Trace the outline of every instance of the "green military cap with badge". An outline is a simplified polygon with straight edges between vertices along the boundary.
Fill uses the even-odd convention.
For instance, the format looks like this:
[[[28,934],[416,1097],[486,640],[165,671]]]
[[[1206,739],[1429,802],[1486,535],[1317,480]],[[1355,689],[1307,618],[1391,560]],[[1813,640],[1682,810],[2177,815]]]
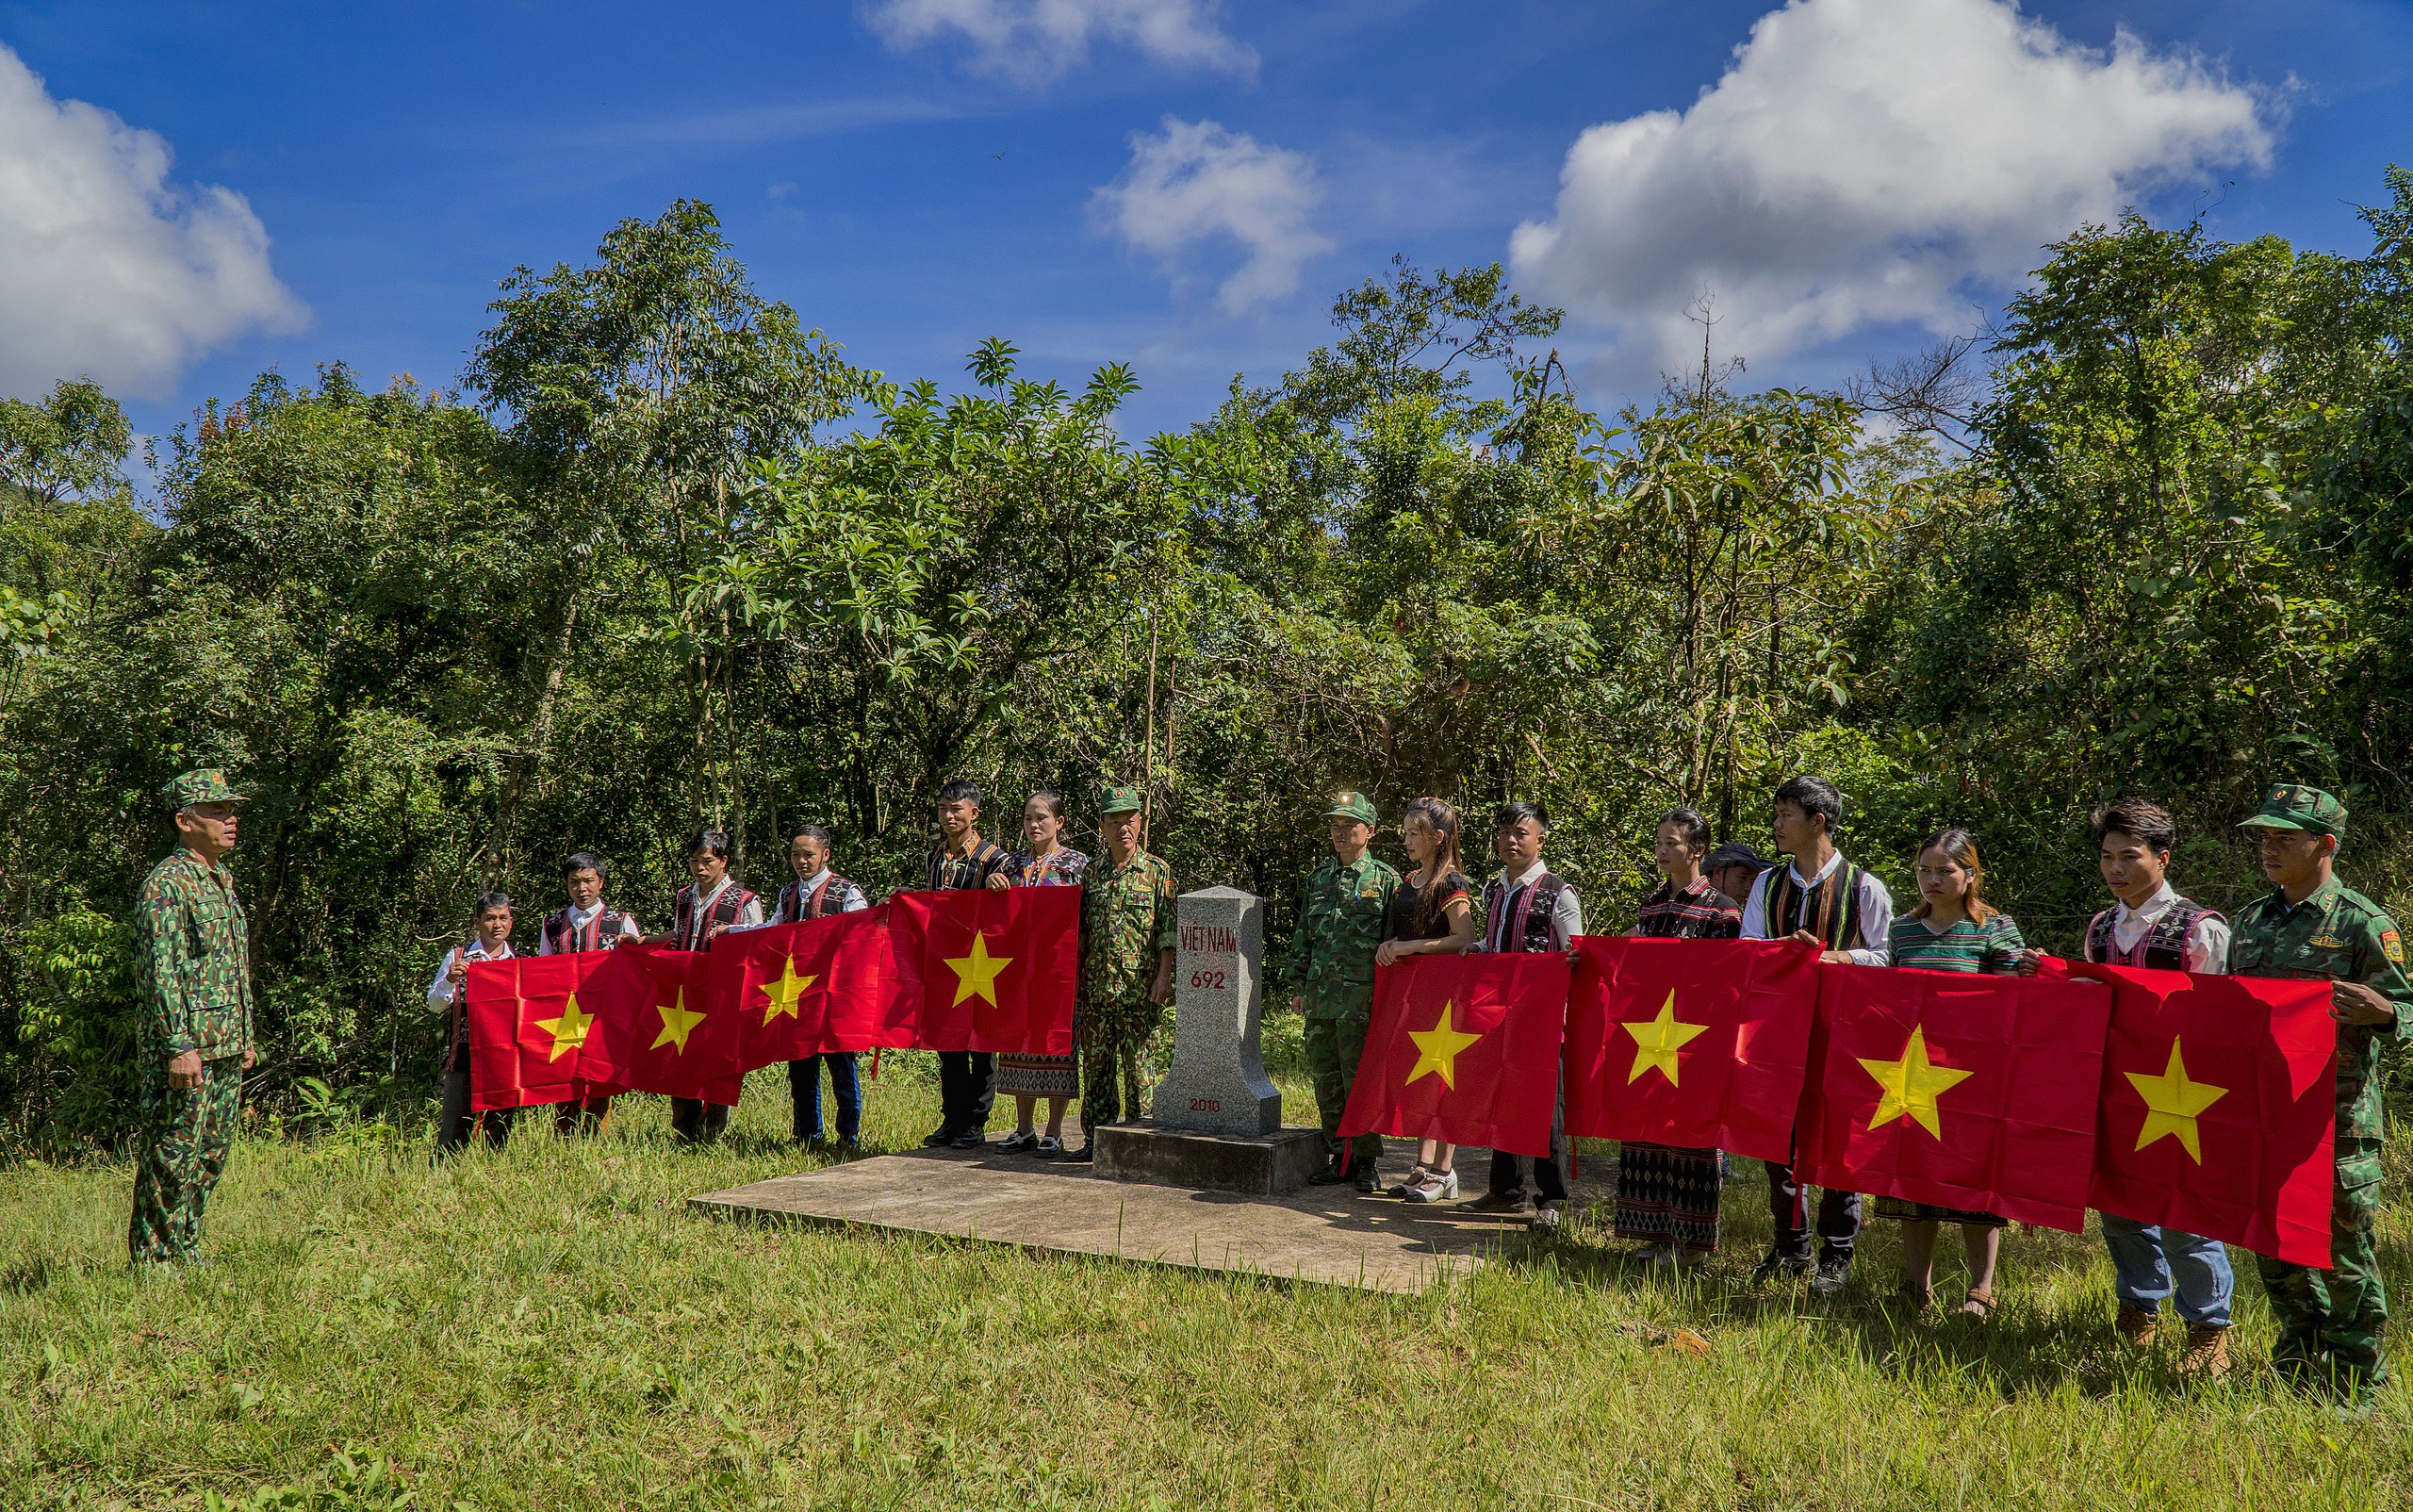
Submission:
[[[1325,817],[1349,817],[1370,825],[1378,823],[1377,813],[1371,801],[1361,793],[1350,791],[1338,794],[1324,814]]]
[[[2296,830],[2342,838],[2348,812],[2340,800],[2323,790],[2299,784],[2283,784],[2271,789],[2257,814],[2241,822],[2240,827]]]
[[[205,803],[244,801],[244,796],[237,793],[229,786],[222,769],[205,768],[189,771],[177,777],[168,785],[167,794],[172,809],[179,810]]]
[[[1098,812],[1103,816],[1141,811],[1143,806],[1139,791],[1135,786],[1108,785],[1101,788],[1098,798]]]

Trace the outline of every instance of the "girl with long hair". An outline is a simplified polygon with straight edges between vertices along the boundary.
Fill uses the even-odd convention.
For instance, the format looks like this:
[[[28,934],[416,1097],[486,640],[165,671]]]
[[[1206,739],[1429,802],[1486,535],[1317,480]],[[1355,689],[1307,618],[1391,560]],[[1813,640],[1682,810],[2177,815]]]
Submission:
[[[1416,954],[1459,953],[1473,940],[1476,929],[1471,903],[1471,882],[1462,870],[1459,847],[1460,820],[1452,805],[1436,797],[1419,797],[1405,806],[1401,822],[1403,843],[1413,866],[1393,897],[1385,941],[1376,948],[1376,964],[1385,966]],[[1392,1194],[1419,1204],[1455,1198],[1454,1145],[1428,1138],[1420,1141],[1418,1160],[1405,1180],[1390,1189]]]

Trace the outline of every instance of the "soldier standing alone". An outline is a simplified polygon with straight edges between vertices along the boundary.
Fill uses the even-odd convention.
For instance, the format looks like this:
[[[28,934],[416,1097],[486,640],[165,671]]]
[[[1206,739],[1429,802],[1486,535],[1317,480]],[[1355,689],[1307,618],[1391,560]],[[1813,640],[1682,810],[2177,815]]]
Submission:
[[[1293,1006],[1305,1016],[1305,1039],[1328,1159],[1326,1167],[1309,1180],[1320,1185],[1348,1180],[1363,1194],[1377,1191],[1376,1167],[1383,1150],[1381,1136],[1367,1133],[1343,1145],[1337,1132],[1363,1051],[1370,1023],[1375,952],[1385,936],[1392,900],[1403,879],[1397,870],[1368,852],[1377,811],[1364,795],[1350,791],[1339,796],[1326,812],[1334,855],[1310,877],[1304,891],[1290,955],[1291,972],[1301,990]]]
[[[223,1169],[239,1110],[242,1073],[253,1065],[253,1000],[246,917],[222,858],[237,844],[237,796],[229,790],[222,770],[186,772],[170,785],[179,847],[151,872],[140,892],[134,923],[140,1011],[138,1033],[141,1110],[129,1246],[132,1262],[188,1262],[196,1255],[206,1200]]]
[[[2226,967],[2235,976],[2330,979],[2338,1027],[2332,1263],[2326,1271],[2259,1257],[2259,1273],[2278,1326],[2273,1366],[2299,1388],[2331,1389],[2356,1407],[2367,1407],[2388,1373],[2381,1346],[2388,1306],[2373,1243],[2384,1130],[2382,1091],[2373,1072],[2380,1045],[2405,1036],[2404,1008],[2413,1005],[2401,938],[2386,912],[2334,877],[2334,863],[2348,814],[2339,799],[2323,790],[2292,784],[2273,788],[2257,814],[2241,825],[2258,831],[2260,866],[2276,889],[2249,905],[2235,921]]]

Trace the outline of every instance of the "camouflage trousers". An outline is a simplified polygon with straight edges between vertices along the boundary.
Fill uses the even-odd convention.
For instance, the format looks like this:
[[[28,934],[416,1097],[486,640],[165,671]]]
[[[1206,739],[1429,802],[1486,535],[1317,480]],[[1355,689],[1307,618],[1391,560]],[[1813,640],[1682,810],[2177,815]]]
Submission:
[[[203,1085],[193,1090],[171,1089],[165,1065],[148,1066],[142,1075],[129,1251],[133,1263],[184,1261],[197,1254],[206,1199],[222,1173],[239,1111],[242,1068],[239,1054],[205,1060]]]
[[[2337,1166],[2332,1212],[2332,1264],[2326,1271],[2257,1256],[2260,1276],[2279,1330],[2273,1356],[2273,1367],[2300,1387],[2329,1389],[2349,1400],[2367,1404],[2388,1376],[2381,1340],[2388,1310],[2373,1241],[2381,1178],[2378,1140],[2339,1136],[2337,1141]]]
[[[1148,1044],[1161,1024],[1163,1009],[1144,999],[1137,1003],[1082,1004],[1075,1026],[1075,1046],[1079,1060],[1080,1117],[1085,1130],[1123,1122],[1127,1109],[1130,1118],[1145,1117],[1141,1065]]]
[[[1370,1132],[1343,1142],[1337,1132],[1358,1069],[1370,1026],[1365,1015],[1335,1018],[1309,1017],[1304,1025],[1304,1037],[1326,1153],[1332,1159],[1347,1157],[1352,1160],[1379,1160],[1383,1151],[1383,1139]]]

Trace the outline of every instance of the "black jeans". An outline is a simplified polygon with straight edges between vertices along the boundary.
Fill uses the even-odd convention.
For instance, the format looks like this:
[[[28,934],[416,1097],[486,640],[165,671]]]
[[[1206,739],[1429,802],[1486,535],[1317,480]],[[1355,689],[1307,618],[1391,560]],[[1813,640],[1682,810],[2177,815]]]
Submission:
[[[954,1132],[985,1129],[994,1098],[995,1077],[994,1054],[987,1052],[940,1052],[942,1126]]]
[[[827,1064],[835,1103],[835,1130],[838,1140],[853,1142],[859,1139],[862,1105],[856,1053],[833,1052],[787,1062],[792,1102],[792,1132],[796,1141],[818,1140],[823,1132],[820,1075],[822,1065]]]
[[[1765,1164],[1769,1183],[1769,1203],[1773,1230],[1772,1252],[1788,1259],[1806,1262],[1813,1257],[1806,1188],[1797,1181],[1791,1164],[1768,1161]],[[1850,1260],[1863,1220],[1862,1197],[1857,1192],[1824,1189],[1816,1208],[1816,1226],[1821,1258]]]

